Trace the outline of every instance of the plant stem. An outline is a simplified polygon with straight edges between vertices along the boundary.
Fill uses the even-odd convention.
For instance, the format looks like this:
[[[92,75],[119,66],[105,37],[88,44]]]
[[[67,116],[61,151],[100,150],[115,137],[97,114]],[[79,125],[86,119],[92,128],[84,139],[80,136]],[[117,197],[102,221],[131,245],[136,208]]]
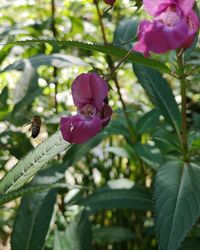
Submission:
[[[136,137],[135,132],[128,115],[126,111],[126,105],[122,97],[118,80],[117,76],[116,71],[125,59],[130,55],[131,51],[129,51],[125,57],[121,59],[119,63],[115,67],[111,56],[109,55],[106,56],[106,60],[110,69],[110,76],[108,80],[110,79],[111,76],[113,76],[113,80],[117,89],[120,101],[122,105],[123,112],[128,126],[129,132],[132,138],[132,142],[136,142]],[[98,0],[93,0],[94,4],[95,4],[99,20],[99,22],[101,29],[104,45],[108,44],[106,36],[106,34],[103,22],[103,17],[101,14],[98,3]]]
[[[181,86],[181,98],[182,116],[182,132],[181,136],[182,140],[182,148],[184,159],[187,160],[187,123],[186,110],[187,112],[186,103],[186,89],[187,91],[186,81],[184,73],[184,65],[183,54],[183,50],[177,50],[177,61],[179,78]]]
[[[57,35],[57,31],[55,25],[55,12],[56,10],[55,5],[55,1],[53,0],[51,0],[51,29],[53,34],[53,38],[55,39]],[[54,84],[55,88],[54,86],[54,103],[55,111],[57,114],[58,110],[57,94],[58,92],[58,83],[56,77],[57,79],[57,68],[55,67],[53,67],[53,76],[55,81]]]

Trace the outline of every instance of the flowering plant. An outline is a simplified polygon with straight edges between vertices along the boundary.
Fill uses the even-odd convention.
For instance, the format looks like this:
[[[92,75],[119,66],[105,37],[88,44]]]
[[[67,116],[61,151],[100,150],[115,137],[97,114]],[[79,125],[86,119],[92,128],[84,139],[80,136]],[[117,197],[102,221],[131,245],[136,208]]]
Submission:
[[[138,30],[138,36],[139,40],[134,46],[134,51],[142,52],[145,56],[149,56],[151,51],[157,53],[162,53],[179,48],[185,48],[190,47],[194,39],[195,34],[199,27],[199,20],[197,14],[193,10],[194,0],[153,0],[151,1],[147,0],[143,0],[145,10],[154,17],[153,21],[144,20],[140,24]]]
[[[108,124],[112,114],[112,108],[104,102],[107,97],[109,88],[107,83],[96,73],[83,73],[77,77],[74,81],[72,85],[72,94],[74,103],[77,108],[77,114],[72,116],[62,117],[60,122],[61,130],[64,139],[69,142],[79,144],[83,143],[97,134],[104,127]]]

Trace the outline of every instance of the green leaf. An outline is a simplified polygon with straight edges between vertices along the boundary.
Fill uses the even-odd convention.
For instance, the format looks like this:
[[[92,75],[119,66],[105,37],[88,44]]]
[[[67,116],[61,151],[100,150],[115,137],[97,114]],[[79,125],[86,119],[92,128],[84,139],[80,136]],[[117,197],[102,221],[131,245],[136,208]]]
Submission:
[[[162,165],[164,161],[163,156],[159,150],[159,149],[154,146],[153,146],[146,144],[136,143],[133,147],[134,149],[137,153],[140,158],[146,163],[154,169],[156,170]]]
[[[60,54],[54,53],[56,54],[46,55],[41,54],[30,58],[17,61],[7,66],[7,67],[0,71],[0,73],[8,71],[13,70],[23,71],[28,63],[30,66],[36,69],[37,68],[42,65],[53,66],[59,68],[68,67],[74,65],[83,66],[87,65],[84,61],[77,57],[70,55],[66,55]]]
[[[45,184],[35,185],[31,185],[27,186],[15,191],[11,192],[8,193],[4,195],[0,195],[0,206],[8,202],[20,197],[29,196],[35,193],[37,193],[49,190],[49,189],[62,188],[67,188],[67,185],[60,183],[53,183],[49,184]]]
[[[154,196],[155,202],[155,209],[157,217],[156,219],[157,235],[159,247],[160,250],[177,250],[180,246],[181,243],[187,235],[197,219],[200,214],[200,181],[199,183],[200,175],[200,166],[194,163],[185,163],[179,160],[180,161],[176,161],[168,162],[159,169],[156,176],[155,181],[155,192]]]
[[[96,226],[92,228],[93,238],[93,240],[100,242],[106,242],[104,241],[111,242],[119,242],[133,239],[134,237],[134,236],[133,232],[129,229],[121,227],[113,227],[115,226],[109,227],[102,227]]]
[[[40,250],[43,248],[48,230],[53,211],[56,198],[56,191],[49,191],[51,192],[46,192],[35,194],[29,197],[23,198],[20,206],[18,210],[17,217],[15,222],[11,239],[12,250]]]
[[[41,44],[47,43],[53,45],[58,45],[64,47],[65,49],[70,48],[76,48],[86,50],[91,50],[96,51],[119,58],[123,58],[127,53],[126,49],[121,49],[115,46],[109,45],[101,45],[89,43],[85,43],[76,41],[71,41],[53,40],[42,40],[36,39],[34,40],[30,40],[20,41],[9,43],[0,51],[0,57],[4,52],[4,50],[8,48],[6,47],[11,47],[15,45],[30,45],[38,43]],[[126,59],[132,63],[136,63],[144,65],[151,68],[156,69],[161,72],[170,74],[171,73],[169,68],[164,64],[155,60],[147,58],[145,58],[142,54],[138,53],[133,53]]]
[[[92,241],[91,226],[88,220],[88,214],[84,209],[77,217],[77,218],[68,225],[67,225],[66,229],[64,233],[57,231],[55,237],[54,246],[54,250],[91,250],[92,248]]]
[[[157,109],[154,109],[149,112],[145,114],[140,118],[136,124],[136,130],[137,134],[142,134],[150,131],[155,129],[155,128],[159,121],[159,118],[160,114]]]
[[[131,181],[127,179],[119,179],[117,180],[109,181],[105,187],[99,189],[90,196],[85,199],[80,200],[77,204],[89,207],[91,213],[95,213],[102,210],[106,209],[121,208],[129,208],[145,210],[150,210],[152,209],[151,194],[148,189],[142,188],[144,187],[137,186]]]
[[[194,238],[190,239],[185,240],[185,241],[182,245],[180,249],[181,250],[199,250],[200,248],[200,241],[197,237],[196,239]]]
[[[2,119],[7,115],[9,107],[7,103],[8,97],[8,88],[6,87],[5,86],[0,94],[0,120],[4,120]]]
[[[5,194],[12,191],[16,190],[22,186],[29,181],[31,177],[32,177],[46,164],[51,160],[58,154],[66,150],[70,147],[70,144],[63,140],[62,136],[60,132],[56,132],[56,133],[43,143],[41,144],[15,165],[5,176],[1,181],[0,184],[0,193]]]
[[[180,135],[179,127],[180,129],[181,117],[180,112],[171,89],[170,88],[167,82],[158,71],[153,70],[143,66],[134,64],[133,67],[135,73],[140,83],[146,92],[150,99],[156,106],[169,124],[174,127],[178,135],[179,133]]]
[[[124,49],[130,50],[132,46],[133,41],[136,36],[138,24],[138,22],[137,20],[129,19],[125,19],[121,21],[120,22],[117,27],[114,34],[114,38],[113,42],[115,46],[117,46],[121,48],[126,48]]]

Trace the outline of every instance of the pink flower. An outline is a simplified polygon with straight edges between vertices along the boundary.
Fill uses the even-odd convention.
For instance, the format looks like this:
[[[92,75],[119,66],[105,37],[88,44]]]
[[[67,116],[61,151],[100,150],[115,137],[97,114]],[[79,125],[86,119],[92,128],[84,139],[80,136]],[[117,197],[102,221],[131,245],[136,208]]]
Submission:
[[[85,142],[97,134],[104,127],[109,123],[112,113],[112,108],[105,103],[108,93],[108,85],[98,74],[94,73],[83,73],[77,77],[74,81],[72,85],[72,94],[74,103],[77,108],[77,114],[73,116],[62,117],[60,123],[61,132],[64,139],[65,140],[71,143],[81,144]]]
[[[143,0],[144,7],[147,12],[155,18],[152,22],[145,20],[140,23],[138,30],[138,42],[135,43],[133,50],[144,53],[144,56],[149,56],[151,51],[157,53],[162,53],[179,48],[185,48],[190,47],[194,39],[196,33],[200,25],[199,19],[195,12],[192,9],[194,4],[194,0]]]

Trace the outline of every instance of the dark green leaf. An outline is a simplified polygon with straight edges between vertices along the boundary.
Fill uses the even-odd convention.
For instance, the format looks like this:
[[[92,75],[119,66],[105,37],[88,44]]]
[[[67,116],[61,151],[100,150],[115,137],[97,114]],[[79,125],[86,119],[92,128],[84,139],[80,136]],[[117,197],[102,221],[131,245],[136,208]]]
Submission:
[[[156,219],[157,234],[159,247],[160,250],[177,250],[180,246],[181,243],[187,235],[197,219],[200,214],[200,184],[199,180],[200,176],[200,166],[194,163],[185,163],[179,160],[180,161],[176,161],[168,162],[159,169],[155,181],[155,192],[154,197],[155,201]]]
[[[136,125],[136,130],[137,134],[142,134],[150,131],[155,129],[155,128],[159,121],[159,118],[160,114],[157,109],[155,109],[151,110],[151,111],[147,113],[139,119]]]
[[[62,233],[57,231],[54,243],[54,250],[91,250],[92,248],[92,241],[91,226],[88,220],[88,215],[87,213],[84,209],[77,217],[77,218],[68,225],[67,224],[65,232],[63,235]]]
[[[152,69],[150,69],[146,67],[134,64],[133,66],[134,70],[135,73],[140,83],[143,87],[150,99],[156,106],[160,111],[162,115],[166,118],[166,121],[174,127],[178,135],[179,133],[180,135],[179,127],[180,129],[181,118],[179,109],[171,89],[166,81],[159,72]]]
[[[56,191],[49,191],[51,192],[46,192],[35,194],[29,197],[23,198],[20,206],[18,212],[17,217],[15,221],[14,227],[11,239],[12,250],[40,250],[43,248],[48,230],[53,211],[56,195]]]
[[[106,209],[119,208],[129,208],[145,210],[150,210],[152,209],[151,200],[151,196],[150,191],[146,189],[135,185],[134,184],[133,182],[126,179],[119,179],[117,180],[109,181],[105,187],[101,188],[95,192],[90,196],[89,197],[78,202],[79,205],[83,205],[89,207],[91,213],[95,213],[102,210]]]
[[[146,163],[154,169],[156,170],[162,165],[164,161],[163,156],[158,148],[151,146],[147,144],[136,143],[134,146],[134,148],[140,158]]]
[[[128,50],[130,50],[134,41],[134,39],[136,36],[137,31],[138,21],[131,19],[128,20],[127,19],[120,21],[120,22],[117,27],[114,34],[114,39],[113,41],[114,45],[119,47],[124,48]]]
[[[133,232],[129,229],[121,227],[100,227],[96,226],[95,228],[94,226],[92,230],[93,234],[93,240],[101,242],[106,242],[104,241],[111,242],[119,242],[133,239],[134,237],[134,236]]]

